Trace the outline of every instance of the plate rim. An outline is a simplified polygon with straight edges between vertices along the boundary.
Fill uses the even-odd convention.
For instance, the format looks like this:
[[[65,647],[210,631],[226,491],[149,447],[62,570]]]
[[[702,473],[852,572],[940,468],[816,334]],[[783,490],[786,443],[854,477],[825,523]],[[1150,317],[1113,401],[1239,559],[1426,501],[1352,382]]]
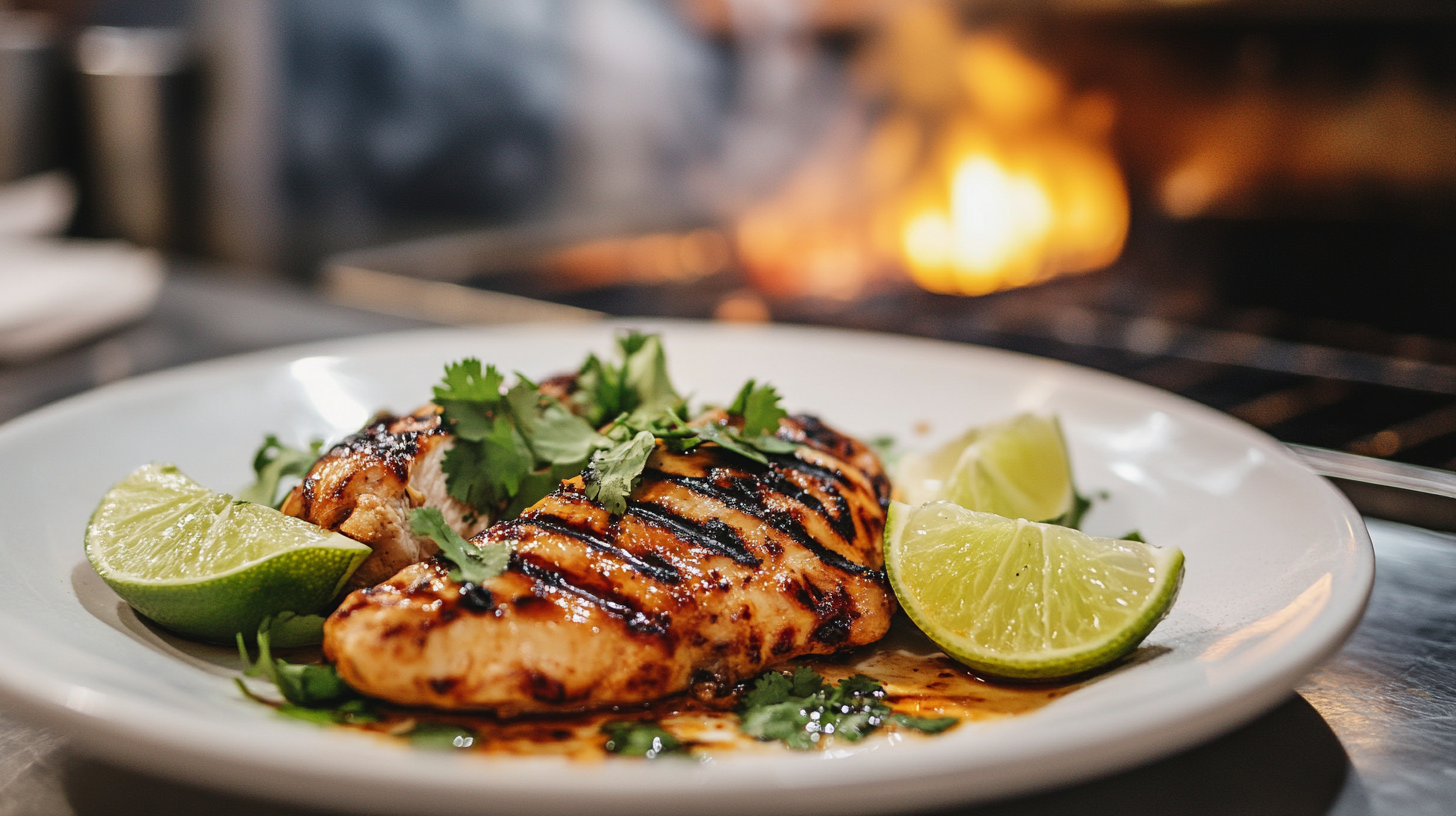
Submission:
[[[926,786],[912,802],[875,795],[793,808],[778,800],[779,809],[858,812],[986,800],[1044,786],[1065,784],[1134,765],[1197,743],[1243,724],[1284,699],[1302,676],[1341,646],[1362,617],[1374,579],[1374,553],[1363,520],[1345,497],[1303,465],[1276,440],[1237,419],[1183,397],[1114,374],[1043,357],[971,344],[894,334],[783,324],[732,326],[698,321],[628,319],[576,324],[520,324],[504,326],[420,329],[304,343],[196,362],[119,381],[46,405],[0,425],[0,443],[34,425],[58,421],[98,402],[141,397],[245,369],[261,370],[305,357],[361,355],[374,345],[424,340],[463,341],[471,337],[551,331],[604,336],[626,327],[686,332],[817,335],[1036,367],[1088,385],[1109,384],[1175,410],[1179,415],[1231,431],[1317,478],[1351,533],[1350,591],[1359,597],[1336,619],[1321,619],[1315,644],[1303,638],[1296,659],[1264,665],[1265,673],[1243,695],[1167,724],[1171,733],[1133,744],[1125,737],[1146,732],[1148,725],[1112,730],[1119,745],[1110,747],[1108,738],[1074,741],[1054,751],[1032,752],[1037,756],[1062,753],[1060,772],[1027,779],[1010,774],[1001,782],[969,791],[955,784],[959,763],[944,756],[918,776],[878,773],[868,751],[826,766],[828,779],[805,785],[778,778],[763,787],[779,796],[823,790],[826,785],[884,777]],[[79,750],[162,775],[195,782],[200,769],[209,784],[253,796],[337,807],[345,804],[369,810],[388,806],[367,783],[348,798],[317,795],[311,788],[324,772],[340,783],[368,782],[338,766],[326,770],[289,767],[287,756],[260,763],[252,745],[206,738],[207,729],[186,729],[198,720],[161,705],[139,712],[136,704],[74,685],[62,695],[65,678],[0,660],[0,699],[5,711],[65,732]],[[515,796],[526,807],[539,795],[539,782],[513,788],[496,773],[479,774],[472,784],[461,784],[456,762],[443,762],[428,783],[452,785],[458,805],[489,795],[498,805]],[[597,774],[571,773],[561,788],[568,796],[602,792],[603,783],[617,799],[602,812],[640,812],[652,805]],[[689,774],[664,775],[653,771],[657,789],[650,794],[660,808],[669,793],[660,784],[670,779],[678,792],[719,792],[721,783]],[[738,758],[709,772],[732,781],[722,768],[754,765]],[[191,771],[178,766],[176,754],[190,752]],[[262,773],[278,785],[271,790],[257,788]],[[613,772],[612,777],[635,778],[642,774]],[[3,615],[7,626],[25,622]],[[1096,756],[1070,756],[1079,750]],[[474,764],[478,759],[451,757]],[[105,735],[95,742],[84,737]]]

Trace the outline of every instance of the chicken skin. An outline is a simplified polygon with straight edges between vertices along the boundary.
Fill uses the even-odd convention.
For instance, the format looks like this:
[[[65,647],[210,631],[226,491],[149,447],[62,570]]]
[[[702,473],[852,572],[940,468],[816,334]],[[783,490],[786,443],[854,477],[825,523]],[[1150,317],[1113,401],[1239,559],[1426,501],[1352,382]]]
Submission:
[[[429,506],[439,508],[449,524],[466,538],[488,527],[490,519],[477,514],[471,507],[449,496],[441,462],[455,439],[442,427],[438,408],[432,403],[407,416],[380,415],[362,430],[339,443],[321,457],[283,502],[281,512],[341,533],[370,546],[374,551],[349,579],[348,590],[371,586],[392,576],[405,567],[433,556],[438,549],[432,540],[412,534],[408,516],[415,507]]]
[[[614,515],[587,497],[580,477],[567,481],[516,519],[496,524],[474,538],[477,544],[505,543],[513,550],[507,570],[483,586],[453,581],[439,560],[414,564],[380,585],[352,593],[326,622],[324,651],[347,683],[363,693],[402,704],[454,709],[484,709],[507,715],[635,704],[686,691],[704,698],[723,695],[772,664],[800,655],[828,653],[877,640],[885,634],[896,606],[882,570],[881,538],[890,487],[877,458],[867,447],[805,415],[782,420],[779,435],[800,445],[794,454],[772,456],[766,467],[710,443],[676,454],[659,443],[622,515]]]

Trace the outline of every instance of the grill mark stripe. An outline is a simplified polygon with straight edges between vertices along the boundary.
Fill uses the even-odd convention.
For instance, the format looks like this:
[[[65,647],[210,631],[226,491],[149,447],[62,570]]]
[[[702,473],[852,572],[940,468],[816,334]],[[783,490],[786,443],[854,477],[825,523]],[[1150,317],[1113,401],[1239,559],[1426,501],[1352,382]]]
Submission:
[[[858,445],[851,439],[843,436],[825,426],[816,416],[801,414],[789,418],[786,428],[791,430],[788,438],[792,439],[795,431],[803,435],[803,444],[811,448],[825,452],[847,461],[851,460]],[[888,510],[892,485],[886,474],[881,470],[873,473],[865,472],[878,498],[882,510]]]
[[[787,470],[791,470],[805,474],[822,483],[827,482],[852,488],[856,487],[840,470],[810,462],[791,454],[774,454],[768,456],[772,465]]]
[[[749,551],[735,530],[729,525],[716,519],[705,522],[698,522],[675,513],[659,504],[630,499],[627,502],[629,514],[668,530],[691,543],[728,557],[740,564],[753,567],[762,566],[762,560]]]
[[[716,466],[745,471],[773,480],[772,486],[787,494],[826,519],[834,531],[846,542],[855,541],[857,531],[842,489],[859,490],[858,486],[839,469],[810,462],[791,454],[767,454],[771,466],[766,471],[758,464],[717,446],[712,446],[703,449],[712,452],[712,461]],[[819,500],[786,478],[781,472],[786,470],[801,473],[813,481],[820,489],[834,497],[837,513],[831,515]],[[807,444],[810,449],[834,455],[833,451],[826,451]],[[881,499],[879,485],[874,484],[877,497]]]
[[[529,517],[523,517],[507,522],[511,528],[534,527],[547,532],[562,535],[583,542],[591,548],[619,559],[635,571],[660,582],[675,585],[681,583],[681,574],[672,564],[654,564],[616,545],[593,530],[576,525],[565,519],[546,514]]]
[[[699,495],[714,499],[727,506],[763,521],[783,533],[808,550],[826,564],[850,573],[884,581],[885,577],[882,571],[858,564],[829,549],[808,533],[800,521],[787,514],[768,508],[760,498],[742,490],[725,489],[706,478],[667,473],[656,469],[646,469],[643,474],[643,480],[665,481],[678,485]]]
[[[623,603],[602,597],[572,582],[569,576],[522,557],[518,554],[512,554],[508,567],[539,583],[556,588],[573,595],[595,606],[604,612],[623,621],[630,630],[644,634],[667,635],[667,627],[650,616]]]
[[[834,532],[846,543],[852,543],[856,537],[855,520],[850,510],[849,503],[835,485],[816,480],[814,484],[831,497],[836,511],[831,513],[821,500],[810,492],[788,478],[776,467],[767,475],[765,480],[769,487],[795,500],[827,521]]]

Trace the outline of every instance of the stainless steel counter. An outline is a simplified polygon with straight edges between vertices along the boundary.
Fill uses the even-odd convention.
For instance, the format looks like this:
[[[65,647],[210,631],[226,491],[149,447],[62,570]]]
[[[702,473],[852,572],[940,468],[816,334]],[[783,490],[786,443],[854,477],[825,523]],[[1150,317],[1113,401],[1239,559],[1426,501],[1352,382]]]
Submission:
[[[1286,703],[1248,725],[1207,745],[1132,771],[1058,791],[951,813],[1010,816],[1037,814],[1411,814],[1449,814],[1456,805],[1456,536],[1371,520],[1378,564],[1374,594],[1364,621],[1344,649],[1311,676]],[[31,366],[0,369],[0,420],[109,379],[195,360],[279,344],[404,328],[420,324],[331,306],[295,289],[179,276],[169,282],[158,311],[150,320],[83,348]],[[86,757],[85,747],[12,721],[0,713],[0,814],[170,814],[317,813],[213,792],[109,766]]]

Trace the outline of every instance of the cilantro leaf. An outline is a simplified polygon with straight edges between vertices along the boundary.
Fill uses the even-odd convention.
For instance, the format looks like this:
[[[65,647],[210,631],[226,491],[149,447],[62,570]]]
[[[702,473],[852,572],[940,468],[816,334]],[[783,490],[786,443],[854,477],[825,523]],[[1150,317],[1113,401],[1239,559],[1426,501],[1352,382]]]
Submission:
[[[489,436],[479,440],[482,454],[480,466],[485,483],[489,504],[498,504],[506,501],[518,491],[522,476],[534,468],[534,458],[521,433],[515,426],[507,422],[497,422]]]
[[[442,421],[460,439],[475,442],[491,437],[497,433],[498,411],[502,398],[500,390],[504,378],[494,366],[488,366],[482,371],[481,362],[473,357],[446,366],[443,383],[434,388],[434,400],[442,409]]]
[[[635,415],[649,417],[675,408],[683,401],[672,385],[667,369],[664,349],[659,335],[644,335],[634,332],[619,341],[624,352],[623,373],[622,379],[625,395],[630,396],[634,405],[624,406]]]
[[[265,678],[274,683],[287,701],[299,705],[314,705],[331,702],[348,695],[351,691],[338,676],[332,666],[295,664],[273,657],[271,653],[271,633],[272,627],[286,622],[293,617],[292,613],[282,613],[278,616],[265,618],[260,624],[256,639],[260,654],[256,662],[250,660],[244,642],[242,633],[236,633],[236,639],[245,667],[244,676]]]
[[[653,759],[663,755],[687,752],[687,746],[656,723],[643,721],[615,721],[604,723],[600,729],[608,738],[604,746],[608,752],[621,755],[642,757]]]
[[[328,664],[294,664],[271,655],[271,641],[276,629],[307,616],[298,616],[285,612],[275,617],[265,618],[260,624],[256,637],[259,653],[256,662],[250,658],[242,632],[236,633],[236,642],[245,668],[244,676],[265,678],[274,684],[285,701],[275,707],[280,714],[304,721],[319,724],[351,724],[376,722],[379,718],[371,701],[359,695],[342,680],[333,666]],[[235,678],[236,685],[246,697],[267,704],[249,689],[241,678]]]
[[[452,498],[477,508],[486,508],[490,506],[487,485],[491,475],[483,469],[483,454],[478,445],[467,444],[457,441],[445,454],[441,464],[442,470],[446,476],[447,492]]]
[[[1073,489],[1073,505],[1067,512],[1060,516],[1047,522],[1048,523],[1079,530],[1085,515],[1091,508],[1095,499],[1104,501],[1108,499],[1108,493],[1104,491],[1099,491],[1092,497],[1081,494],[1074,485]]]
[[[435,402],[442,405],[452,402],[493,405],[501,400],[500,388],[505,379],[494,366],[487,366],[483,372],[481,361],[476,358],[467,358],[458,362],[446,365],[444,382],[433,389]]]
[[[954,718],[927,719],[895,714],[884,700],[885,694],[880,682],[863,675],[854,675],[834,685],[826,684],[818,673],[806,667],[800,667],[791,678],[777,671],[761,675],[739,704],[740,730],[761,740],[778,740],[799,751],[812,748],[829,736],[856,742],[888,722],[929,733],[938,733],[959,722]]]
[[[421,721],[407,735],[412,745],[420,748],[441,750],[472,747],[477,736],[471,729],[449,723]]]
[[[451,579],[459,583],[469,582],[480,585],[500,575],[508,565],[510,552],[504,544],[479,547],[464,540],[447,524],[440,509],[432,507],[422,507],[412,511],[410,515],[411,531],[416,535],[430,538],[440,549],[440,556],[454,565],[450,572]]]
[[[435,388],[436,402],[441,405],[442,422],[457,437],[442,463],[449,495],[480,510],[491,512],[497,518],[512,517],[554,489],[561,481],[582,471],[595,451],[611,446],[611,441],[599,434],[591,424],[549,396],[543,395],[536,383],[517,373],[518,382],[502,394],[503,377],[492,365],[482,369],[479,360],[469,359],[447,366],[444,382]]]
[[[763,708],[785,702],[795,696],[792,682],[788,676],[776,671],[765,673],[755,681],[753,688],[746,693],[740,703],[740,710],[745,711]]]
[[[582,467],[594,452],[609,445],[610,441],[596,430],[582,418],[572,413],[558,401],[550,400],[537,417],[529,440],[538,458],[553,464],[581,463]]]
[[[710,441],[761,464],[768,464],[767,454],[792,454],[798,447],[796,443],[763,433],[753,437],[747,437],[731,426],[719,425],[707,425],[696,429],[704,441]]]
[[[576,382],[577,391],[572,398],[573,404],[592,426],[599,426],[612,417],[628,414],[643,422],[662,412],[675,409],[684,402],[673,386],[667,371],[665,356],[660,337],[633,331],[617,337],[619,364],[605,363],[594,355],[590,355],[579,370]]]
[[[728,410],[729,416],[743,418],[742,436],[752,438],[764,434],[772,436],[779,430],[779,420],[788,416],[788,412],[779,405],[780,397],[774,387],[768,384],[758,386],[755,380],[749,379],[742,388]]]
[[[749,458],[764,464],[769,463],[765,454],[788,454],[797,449],[797,444],[777,437],[781,419],[789,415],[779,404],[780,398],[775,388],[769,384],[759,385],[751,379],[745,383],[727,410],[730,417],[742,419],[742,430],[730,425],[720,425],[704,434],[705,438]]]
[[[764,453],[747,441],[730,426],[707,425],[697,430],[704,441],[712,442],[744,457],[762,464],[768,464],[768,460]]]
[[[563,465],[555,465],[523,475],[518,489],[503,513],[501,518],[514,518],[526,509],[553,491],[563,480],[581,474],[586,462],[582,461]]]
[[[237,499],[277,508],[284,497],[279,495],[279,486],[283,479],[290,476],[304,476],[318,458],[322,445],[322,439],[313,440],[305,450],[283,445],[275,434],[268,434],[254,456],[253,465],[255,482],[237,493]]]
[[[938,734],[959,723],[958,718],[952,717],[926,718],[918,717],[902,714],[894,714],[890,720],[896,725],[929,734]]]
[[[584,475],[588,497],[599,502],[612,513],[620,514],[626,511],[626,498],[637,485],[648,458],[655,447],[655,436],[650,430],[640,430],[632,437],[594,455]]]
[[[609,417],[621,413],[622,394],[621,372],[603,363],[595,354],[589,354],[576,375],[576,391],[571,397],[572,405],[594,426],[599,426]]]
[[[1131,541],[1143,543],[1147,543],[1146,540],[1138,530],[1133,530],[1119,537],[1122,540]]]

